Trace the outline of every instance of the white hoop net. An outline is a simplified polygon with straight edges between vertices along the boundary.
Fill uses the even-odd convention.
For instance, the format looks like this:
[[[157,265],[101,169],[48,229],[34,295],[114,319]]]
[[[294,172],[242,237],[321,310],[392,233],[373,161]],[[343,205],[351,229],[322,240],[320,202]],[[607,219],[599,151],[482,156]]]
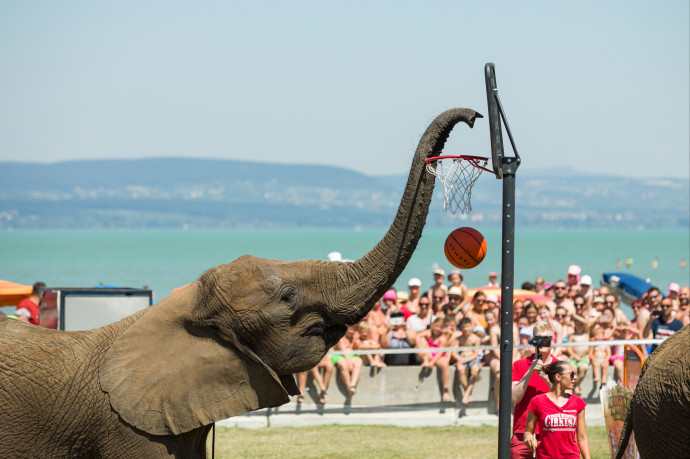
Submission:
[[[427,163],[426,168],[429,173],[435,176],[440,180],[444,187],[445,198],[444,203],[444,210],[449,211],[454,214],[459,211],[462,214],[469,214],[472,209],[470,201],[472,187],[479,177],[487,165],[488,159],[479,157],[444,157]]]

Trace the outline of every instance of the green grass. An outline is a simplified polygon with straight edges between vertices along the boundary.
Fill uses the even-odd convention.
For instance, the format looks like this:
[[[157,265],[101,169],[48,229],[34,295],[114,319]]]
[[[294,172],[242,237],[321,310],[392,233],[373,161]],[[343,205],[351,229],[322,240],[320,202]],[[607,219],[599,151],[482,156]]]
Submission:
[[[376,425],[372,426],[354,425],[327,425],[321,426],[292,428],[291,427],[251,429],[216,427],[216,458],[264,458],[268,457],[291,458],[340,458],[344,459],[359,458],[493,458],[497,456],[498,428],[489,426],[475,427],[466,426],[424,427],[413,428]],[[592,458],[609,458],[611,454],[605,426],[587,427]],[[209,435],[208,458],[211,453],[211,435]]]

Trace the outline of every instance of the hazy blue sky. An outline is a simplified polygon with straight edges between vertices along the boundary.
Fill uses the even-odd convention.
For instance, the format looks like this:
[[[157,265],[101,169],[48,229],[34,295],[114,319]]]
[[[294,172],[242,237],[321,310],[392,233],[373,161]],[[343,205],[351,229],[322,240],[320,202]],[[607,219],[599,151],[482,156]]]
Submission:
[[[213,2],[141,1],[21,1],[0,2],[0,160],[52,162],[74,159],[131,158],[166,156],[218,158],[342,166],[375,174],[405,172],[420,135],[437,114],[456,105],[487,113],[482,66],[488,61],[496,64],[499,91],[526,170],[547,167],[569,168],[639,177],[689,177],[689,114],[689,2],[684,0],[546,2],[372,1]],[[477,123],[474,130],[456,129],[445,153],[490,155],[488,125],[485,120]]]

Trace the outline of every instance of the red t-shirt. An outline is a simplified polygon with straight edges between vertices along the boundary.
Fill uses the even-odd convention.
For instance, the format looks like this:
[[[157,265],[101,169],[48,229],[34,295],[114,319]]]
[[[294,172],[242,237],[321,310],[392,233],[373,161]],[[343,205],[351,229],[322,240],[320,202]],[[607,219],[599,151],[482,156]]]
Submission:
[[[570,395],[565,405],[559,407],[543,393],[534,397],[529,404],[528,409],[537,419],[537,427],[541,432],[536,452],[536,459],[580,459],[580,451],[576,436],[578,414],[585,409],[586,403],[578,395]]]
[[[33,324],[38,325],[39,321],[39,308],[30,298],[25,298],[19,302],[15,309],[27,309],[30,313],[29,322]]]
[[[530,401],[537,395],[551,391],[549,385],[535,372],[533,372],[528,383],[525,394],[520,402],[515,405],[513,416],[513,433],[524,433],[527,419],[527,407]],[[512,382],[519,382],[527,372],[531,365],[535,356],[534,355],[515,361],[512,367]],[[540,433],[539,426],[537,425],[535,433]],[[558,361],[552,355],[553,361]]]

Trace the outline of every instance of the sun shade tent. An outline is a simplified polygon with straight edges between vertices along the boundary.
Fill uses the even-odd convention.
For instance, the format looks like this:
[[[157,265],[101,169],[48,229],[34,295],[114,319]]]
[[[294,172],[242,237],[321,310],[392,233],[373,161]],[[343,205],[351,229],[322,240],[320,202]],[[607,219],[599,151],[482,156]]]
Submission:
[[[33,286],[29,286],[4,280],[0,280],[0,306],[16,306],[21,300],[30,296],[32,291]]]

